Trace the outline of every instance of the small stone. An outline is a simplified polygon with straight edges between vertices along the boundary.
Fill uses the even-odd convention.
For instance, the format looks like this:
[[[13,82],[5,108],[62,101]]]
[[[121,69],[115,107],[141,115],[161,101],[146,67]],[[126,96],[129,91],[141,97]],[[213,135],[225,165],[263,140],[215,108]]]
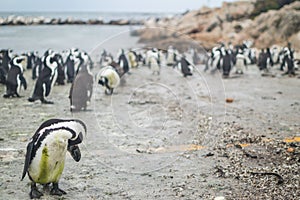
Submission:
[[[219,197],[215,197],[214,200],[225,200],[225,197],[221,196],[217,196]]]

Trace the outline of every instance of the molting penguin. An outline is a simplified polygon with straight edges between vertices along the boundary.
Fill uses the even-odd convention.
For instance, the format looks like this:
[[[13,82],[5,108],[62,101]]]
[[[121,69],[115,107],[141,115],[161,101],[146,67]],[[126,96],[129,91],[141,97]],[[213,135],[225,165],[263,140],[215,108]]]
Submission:
[[[50,54],[44,58],[43,67],[42,71],[39,74],[39,76],[35,84],[35,86],[33,94],[28,100],[31,102],[33,102],[37,100],[41,100],[42,103],[48,104],[52,104],[54,103],[46,100],[45,101],[45,97],[47,97],[50,93],[51,89],[56,81],[57,77],[57,67],[59,66],[58,55],[53,53],[51,54]]]
[[[83,134],[86,134],[86,125],[82,121],[74,119],[67,120],[63,119],[51,119],[46,121],[38,128],[28,144],[23,172],[21,180],[23,180],[27,173],[31,181],[31,185],[30,198],[40,198],[43,194],[38,189],[36,183],[45,184],[43,185],[52,183],[53,186],[50,192],[51,195],[56,195],[60,196],[67,193],[59,188],[58,184],[64,168],[66,152],[69,151],[74,160],[77,162],[81,159],[81,154],[78,145],[83,141]]]
[[[93,77],[89,72],[87,67],[88,66],[83,64],[84,62],[82,57],[80,57],[82,67],[81,65],[80,67],[81,69],[75,78],[72,84],[69,95],[71,107],[70,111],[79,111],[83,109],[86,110],[87,104],[91,99],[92,95],[93,87]]]
[[[27,60],[26,62],[25,56],[20,56],[12,59],[10,63],[10,68],[7,75],[6,86],[6,94],[3,95],[4,98],[14,97],[15,95],[18,97],[20,97],[19,92],[22,85],[26,91],[27,87],[27,83],[23,75],[23,65],[26,65]]]
[[[105,87],[106,87],[105,92],[105,94],[110,95],[112,94],[114,90],[120,83],[120,77],[115,68],[111,67],[112,66],[108,66],[102,69],[101,69],[97,76],[98,85],[99,84]]]

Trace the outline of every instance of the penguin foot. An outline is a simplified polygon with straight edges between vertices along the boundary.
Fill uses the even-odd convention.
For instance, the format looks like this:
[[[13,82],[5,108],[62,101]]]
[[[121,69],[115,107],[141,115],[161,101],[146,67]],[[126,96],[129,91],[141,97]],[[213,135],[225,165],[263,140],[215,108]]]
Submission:
[[[48,101],[44,99],[45,100],[41,100],[42,104],[54,104],[54,102],[50,101]]]
[[[42,195],[44,194],[39,191],[38,190],[35,184],[32,184],[31,190],[29,194],[31,199],[38,199],[42,196],[44,196]]]
[[[12,95],[8,94],[4,94],[3,96],[4,98],[8,98]]]
[[[66,192],[61,189],[59,189],[58,184],[59,183],[53,183],[53,187],[50,192],[51,195],[54,195],[61,196],[68,193],[66,193]]]
[[[37,99],[31,97],[29,98],[28,99],[29,102],[33,102]]]

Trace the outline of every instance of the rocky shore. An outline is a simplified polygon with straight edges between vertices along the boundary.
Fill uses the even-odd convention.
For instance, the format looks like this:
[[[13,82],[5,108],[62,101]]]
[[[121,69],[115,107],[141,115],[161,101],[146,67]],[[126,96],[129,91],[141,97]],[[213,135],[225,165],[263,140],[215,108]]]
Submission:
[[[291,42],[296,49],[300,49],[300,2],[298,1],[284,6],[280,9],[276,10],[270,10],[266,12],[262,12],[257,15],[253,16],[255,9],[255,1],[239,1],[228,3],[224,2],[220,8],[213,8],[203,7],[200,9],[187,12],[178,17],[170,18],[164,18],[157,20],[148,20],[145,24],[145,29],[140,31],[140,42],[145,43],[149,43],[160,46],[167,40],[177,41],[183,37],[194,40],[201,44],[205,49],[210,49],[220,42],[230,42],[234,44],[240,44],[245,40],[252,40],[256,48],[265,48],[275,44],[284,46],[287,42]]]
[[[79,20],[81,19],[68,18],[64,19],[58,18],[48,18],[41,16],[36,17],[22,16],[18,16],[10,15],[12,16],[4,17],[0,17],[0,26],[11,25],[11,26],[16,25],[143,25],[145,21],[141,20],[125,20],[123,19],[111,20],[107,22],[100,18],[99,19]]]

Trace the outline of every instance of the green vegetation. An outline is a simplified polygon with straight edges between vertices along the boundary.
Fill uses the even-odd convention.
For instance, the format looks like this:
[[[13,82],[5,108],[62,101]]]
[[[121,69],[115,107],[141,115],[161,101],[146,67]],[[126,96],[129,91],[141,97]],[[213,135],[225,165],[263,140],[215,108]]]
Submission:
[[[253,17],[255,17],[264,12],[267,12],[269,10],[277,10],[284,6],[285,5],[289,4],[297,0],[257,0],[254,4],[254,10],[251,15]]]

